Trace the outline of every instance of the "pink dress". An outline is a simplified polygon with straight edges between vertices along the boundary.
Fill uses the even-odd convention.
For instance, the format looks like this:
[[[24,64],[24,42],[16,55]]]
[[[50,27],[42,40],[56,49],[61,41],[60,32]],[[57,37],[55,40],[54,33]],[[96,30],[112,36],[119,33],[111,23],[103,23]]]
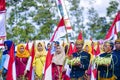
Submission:
[[[15,58],[16,62],[16,71],[17,77],[20,77],[24,75],[24,71],[25,71],[28,59],[29,58],[21,58],[17,57]],[[26,77],[28,77],[28,73],[27,72]]]

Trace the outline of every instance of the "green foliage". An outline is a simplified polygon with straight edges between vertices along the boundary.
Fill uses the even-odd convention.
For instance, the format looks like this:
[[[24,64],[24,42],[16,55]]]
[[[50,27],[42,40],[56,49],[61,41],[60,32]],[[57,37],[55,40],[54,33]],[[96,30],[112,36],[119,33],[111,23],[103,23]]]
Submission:
[[[98,13],[93,9],[95,8],[92,8],[88,10],[88,13],[89,17],[88,15],[89,22],[87,24],[89,27],[87,31],[89,32],[87,33],[91,35],[90,36],[96,40],[103,39],[104,39],[105,36],[112,23],[114,18],[116,17],[114,16],[115,17],[111,17],[116,14],[118,10],[118,3],[115,1],[110,1],[110,3],[108,4],[110,4],[108,8],[107,9],[107,16],[103,17],[99,17]],[[108,22],[107,19],[110,19]]]
[[[53,32],[53,29],[56,24],[57,26],[58,20],[59,22],[57,6],[54,4],[57,3],[53,0],[51,3],[49,0],[6,0],[7,2],[7,20],[6,24],[7,34],[7,39],[11,39],[12,40],[16,43],[22,42],[26,42],[27,40],[44,39],[50,39]],[[88,20],[87,25],[84,24],[85,18],[85,16],[83,16],[84,8],[80,6],[80,0],[66,0],[70,3],[67,4],[71,5],[69,7],[68,13],[71,23],[72,27],[76,34],[73,39],[75,39],[79,33],[80,30],[83,30],[83,35],[85,39],[89,39],[91,37],[95,39],[104,39],[105,36],[110,26],[113,21],[114,15],[117,13],[118,9],[118,3],[115,1],[110,1],[109,6],[107,9],[107,15],[102,17],[100,17],[96,10],[92,7],[93,8],[88,8]],[[87,31],[86,29],[87,26]],[[65,7],[67,7],[66,5]]]
[[[55,23],[57,22],[53,20],[54,16],[53,16],[55,13],[51,11],[54,6],[52,6],[52,3],[49,3],[48,0],[44,1],[46,0],[7,0],[7,12],[9,13],[7,17],[7,22],[6,26],[7,24],[6,30],[7,28],[7,39],[11,39],[12,40],[16,43],[23,42],[25,42],[29,40],[42,39],[50,39],[50,34],[52,33],[52,29],[53,25],[57,24]]]
[[[74,37],[76,38],[80,31],[80,30],[84,30],[85,26],[83,25],[84,19],[83,14],[84,8],[82,7],[80,7],[79,3],[80,5],[80,0],[69,0],[67,1],[71,4],[68,5],[71,5],[70,8],[69,12],[70,10],[70,16],[72,27],[75,32],[77,35]]]
[[[118,10],[118,7],[119,3],[115,1],[111,1],[109,4],[111,5],[107,8],[107,16],[111,17],[114,13],[115,15]]]

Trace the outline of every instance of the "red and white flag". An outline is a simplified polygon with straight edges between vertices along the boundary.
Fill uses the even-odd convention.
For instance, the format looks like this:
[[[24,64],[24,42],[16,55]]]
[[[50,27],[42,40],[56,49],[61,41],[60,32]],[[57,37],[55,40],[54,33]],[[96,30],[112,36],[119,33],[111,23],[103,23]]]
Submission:
[[[44,73],[44,80],[52,80],[52,66],[51,61],[52,63],[52,57],[51,50],[49,48],[46,58],[45,66]]]
[[[92,63],[91,70],[91,80],[97,80],[98,71],[97,70],[95,62],[93,65]]]
[[[6,35],[5,22],[5,14],[6,10],[5,9],[6,5],[5,0],[0,0],[0,37],[5,37]]]
[[[117,39],[117,35],[120,30],[120,11],[119,11],[116,16],[112,24],[105,37],[105,40],[116,40]]]
[[[32,64],[34,59],[35,53],[35,49],[34,51],[35,47],[34,49],[34,44],[33,42],[31,53],[30,55],[32,56],[29,57],[28,65],[27,65],[29,70],[29,67],[31,67],[30,68],[29,73],[30,71],[29,78],[28,80],[34,80],[33,69]],[[29,64],[30,62],[30,66],[29,66],[28,66]]]
[[[13,43],[10,49],[10,51],[8,55],[9,56],[7,60],[8,62],[8,69],[6,77],[6,80],[16,80],[16,71],[15,62],[14,49],[14,45]]]
[[[67,11],[65,7],[64,0],[56,0],[57,6],[58,6],[58,10],[60,18],[64,17],[64,21],[66,26],[65,25],[67,32],[67,33],[71,33],[72,31],[72,29],[69,17],[68,16]]]
[[[3,47],[4,45],[4,41],[6,37],[6,33],[5,24],[5,13],[6,9],[5,11],[6,5],[5,0],[0,0],[0,46]],[[1,43],[1,41],[2,41],[2,42]]]
[[[98,70],[97,72],[96,64],[95,63],[91,63],[90,65],[91,71],[91,80],[97,80],[97,76]],[[94,42],[91,43],[92,51],[91,52],[94,58],[96,57],[96,52],[94,48]]]
[[[64,19],[62,18],[59,23],[50,41],[50,42],[54,41],[58,41],[59,38],[66,35],[66,31],[65,26]]]

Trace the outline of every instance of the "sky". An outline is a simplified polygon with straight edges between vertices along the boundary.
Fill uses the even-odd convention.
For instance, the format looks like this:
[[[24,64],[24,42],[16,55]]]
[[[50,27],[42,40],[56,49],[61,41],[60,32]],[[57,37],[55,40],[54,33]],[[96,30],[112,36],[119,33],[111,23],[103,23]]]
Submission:
[[[86,9],[90,7],[94,7],[95,9],[99,14],[99,16],[104,17],[102,16],[106,16],[106,9],[109,5],[109,2],[111,1],[115,1],[119,2],[120,0],[94,0],[92,2],[92,4],[88,2],[92,0],[81,0],[80,5],[84,7]]]
[[[84,20],[85,18],[84,23],[85,25],[88,21],[87,16],[86,16],[89,8],[92,7],[96,10],[100,17],[105,17],[107,12],[106,8],[109,6],[109,2],[111,1],[115,1],[119,2],[120,5],[120,2],[120,0],[82,0],[80,2],[80,6],[84,7]],[[120,7],[119,5],[119,10],[120,8]],[[91,1],[91,3],[89,2]],[[109,21],[108,19],[107,21]]]

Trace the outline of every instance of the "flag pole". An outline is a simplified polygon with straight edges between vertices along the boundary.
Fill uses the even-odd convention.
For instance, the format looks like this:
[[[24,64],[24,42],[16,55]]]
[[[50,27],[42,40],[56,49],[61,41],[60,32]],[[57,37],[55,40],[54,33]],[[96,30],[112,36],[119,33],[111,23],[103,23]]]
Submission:
[[[68,46],[65,58],[62,68],[63,70],[65,65],[65,64],[68,57],[68,53],[70,45],[70,43],[68,37],[67,28],[65,24],[65,20],[64,22],[66,33],[66,39],[68,44],[69,42]],[[61,80],[62,80],[62,73],[61,71],[59,78]],[[64,17],[62,17],[63,19],[64,21]]]

